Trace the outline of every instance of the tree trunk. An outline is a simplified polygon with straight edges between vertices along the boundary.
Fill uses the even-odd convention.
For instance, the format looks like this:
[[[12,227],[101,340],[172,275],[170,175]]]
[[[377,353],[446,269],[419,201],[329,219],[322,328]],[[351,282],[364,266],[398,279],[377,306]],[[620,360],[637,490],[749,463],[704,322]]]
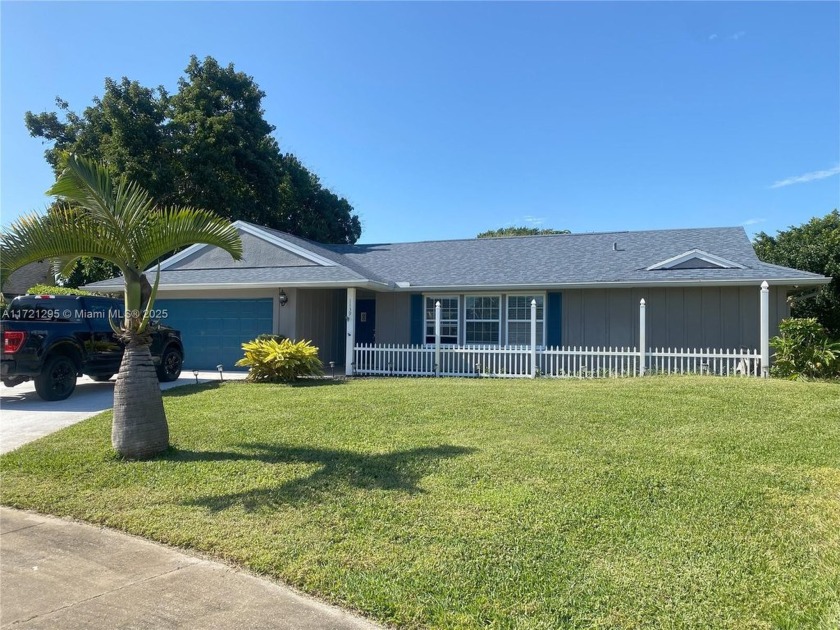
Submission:
[[[126,346],[115,385],[112,433],[112,445],[121,456],[132,459],[145,459],[165,451],[169,445],[168,427],[157,375],[148,344],[130,341]]]

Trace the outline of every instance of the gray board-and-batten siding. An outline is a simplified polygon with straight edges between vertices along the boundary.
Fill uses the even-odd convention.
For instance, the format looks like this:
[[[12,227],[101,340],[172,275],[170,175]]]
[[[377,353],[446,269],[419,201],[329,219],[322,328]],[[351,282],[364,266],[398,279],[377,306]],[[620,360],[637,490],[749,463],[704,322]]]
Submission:
[[[759,344],[759,286],[732,286],[724,287],[573,289],[558,291],[561,300],[547,300],[545,318],[546,326],[556,325],[559,318],[560,334],[548,330],[546,338],[550,344],[557,339],[562,346],[583,346],[632,347],[638,345],[639,327],[639,302],[643,297],[646,302],[646,333],[648,347],[711,348],[757,348]],[[365,292],[364,297],[376,297],[376,344],[405,344],[423,342],[412,337],[411,322],[423,314],[412,313],[412,293],[372,293]],[[778,322],[789,315],[786,287],[770,287],[770,335],[778,335]],[[464,330],[464,305],[461,297],[459,332]],[[559,303],[561,311],[559,317],[549,311]],[[435,292],[435,296],[447,295]]]

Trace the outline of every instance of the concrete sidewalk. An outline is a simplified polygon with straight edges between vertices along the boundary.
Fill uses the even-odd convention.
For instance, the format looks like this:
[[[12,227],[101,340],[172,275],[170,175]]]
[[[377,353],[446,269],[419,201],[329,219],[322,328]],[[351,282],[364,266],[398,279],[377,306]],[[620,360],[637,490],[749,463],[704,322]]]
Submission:
[[[292,629],[371,630],[379,627],[354,615],[302,595],[268,580],[131,536],[92,526],[0,507],[0,628],[116,629],[123,628],[158,630],[171,628],[232,629]]]

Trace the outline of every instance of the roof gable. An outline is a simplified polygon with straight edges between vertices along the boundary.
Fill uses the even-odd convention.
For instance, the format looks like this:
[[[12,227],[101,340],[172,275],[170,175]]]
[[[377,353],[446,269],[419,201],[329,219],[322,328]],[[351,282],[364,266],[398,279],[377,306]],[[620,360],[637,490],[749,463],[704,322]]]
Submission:
[[[228,253],[222,249],[211,245],[199,244],[189,247],[161,263],[161,270],[216,269],[273,267],[322,266],[330,267],[335,266],[335,262],[308,249],[257,226],[241,221],[232,223],[237,229],[243,244],[243,258],[235,262]]]
[[[707,252],[699,249],[693,249],[679,255],[659,262],[647,267],[646,271],[661,270],[690,269],[745,269],[745,265],[733,261]]]
[[[207,245],[202,246],[194,252],[168,266],[169,270],[238,268],[277,267],[312,266],[317,264],[309,259],[277,246],[249,233],[240,231],[240,236],[243,247],[243,258],[238,261],[234,261],[229,253],[218,247]]]

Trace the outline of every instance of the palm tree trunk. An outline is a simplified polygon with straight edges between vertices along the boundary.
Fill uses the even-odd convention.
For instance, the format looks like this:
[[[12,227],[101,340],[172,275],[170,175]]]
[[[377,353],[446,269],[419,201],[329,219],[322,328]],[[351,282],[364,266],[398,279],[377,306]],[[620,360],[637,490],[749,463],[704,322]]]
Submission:
[[[112,445],[121,456],[132,459],[145,459],[165,451],[169,445],[168,427],[158,380],[148,344],[132,340],[127,343],[118,374],[114,391],[114,405],[112,431]]]

